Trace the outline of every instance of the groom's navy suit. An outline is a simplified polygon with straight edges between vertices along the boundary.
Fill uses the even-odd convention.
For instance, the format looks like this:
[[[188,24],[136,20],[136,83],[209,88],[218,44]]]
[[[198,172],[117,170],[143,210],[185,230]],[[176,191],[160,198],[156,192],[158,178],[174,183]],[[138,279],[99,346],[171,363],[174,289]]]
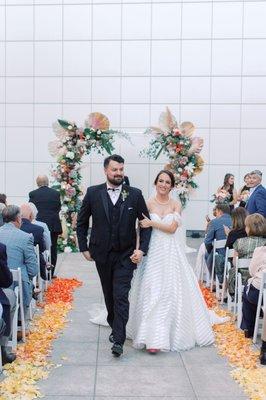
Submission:
[[[136,247],[136,220],[144,219],[142,213],[149,217],[149,214],[144,199],[140,190],[123,184],[121,194],[114,206],[108,193],[106,184],[89,187],[84,198],[77,222],[77,233],[80,251],[84,252],[88,250],[95,261],[100,278],[102,286],[108,313],[108,322],[112,329],[113,335],[116,342],[123,344],[126,337],[126,324],[128,320],[129,307],[128,296],[134,269],[137,267],[129,258]],[[147,253],[151,232],[151,228],[146,229],[140,229],[139,249],[143,251],[144,255]],[[89,224],[89,220],[92,215],[92,227],[89,244],[87,246],[87,239]]]

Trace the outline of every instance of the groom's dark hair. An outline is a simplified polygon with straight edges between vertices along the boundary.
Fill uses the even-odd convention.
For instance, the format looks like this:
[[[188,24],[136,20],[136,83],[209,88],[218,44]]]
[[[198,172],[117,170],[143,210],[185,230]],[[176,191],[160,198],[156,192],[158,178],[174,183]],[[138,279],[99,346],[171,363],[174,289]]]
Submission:
[[[112,155],[111,155],[106,158],[105,157],[104,164],[104,168],[107,168],[110,162],[110,161],[114,161],[119,163],[123,163],[123,165],[125,160],[120,155],[114,154]]]

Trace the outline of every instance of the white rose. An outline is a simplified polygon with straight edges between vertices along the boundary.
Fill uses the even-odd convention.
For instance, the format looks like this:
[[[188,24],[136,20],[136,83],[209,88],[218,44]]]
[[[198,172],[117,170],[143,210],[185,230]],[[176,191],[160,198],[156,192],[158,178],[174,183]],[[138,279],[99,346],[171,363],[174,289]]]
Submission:
[[[71,253],[72,251],[71,247],[67,246],[64,248],[64,252],[67,253]]]
[[[66,158],[68,158],[72,160],[73,160],[75,156],[73,152],[69,151],[66,153]]]
[[[178,170],[178,172],[182,172],[182,168],[179,167]]]

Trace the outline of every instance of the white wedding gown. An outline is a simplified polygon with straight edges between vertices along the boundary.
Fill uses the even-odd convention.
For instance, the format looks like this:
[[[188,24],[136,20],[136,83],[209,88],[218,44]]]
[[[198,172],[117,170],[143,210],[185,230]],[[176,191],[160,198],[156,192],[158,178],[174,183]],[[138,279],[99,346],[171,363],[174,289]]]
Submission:
[[[127,336],[132,339],[134,348],[153,348],[168,351],[175,351],[186,350],[196,346],[205,346],[213,343],[214,337],[211,325],[210,316],[193,270],[188,262],[183,248],[181,248],[178,231],[174,234],[165,233],[157,229],[153,229],[151,237],[148,255],[138,267],[134,275],[130,296],[130,314],[127,326]],[[151,219],[170,225],[174,218],[180,223],[181,219],[178,213],[167,214],[162,220],[157,214],[151,213]]]
[[[127,326],[127,337],[133,340],[133,346],[138,349],[145,348],[153,348],[165,351],[178,351],[187,350],[196,346],[204,346],[211,345],[214,341],[214,336],[211,325],[224,322],[228,319],[218,317],[214,312],[208,309],[198,284],[196,276],[185,255],[184,246],[180,240],[180,228],[173,234],[165,233],[157,229],[153,229],[149,246],[149,251],[134,273],[129,298],[130,302],[129,319]],[[105,308],[96,306],[95,310],[91,312],[92,317],[91,322],[102,325],[107,325]],[[162,220],[156,213],[150,213],[150,219],[169,224],[175,219],[181,224],[181,216],[177,213],[167,214]]]

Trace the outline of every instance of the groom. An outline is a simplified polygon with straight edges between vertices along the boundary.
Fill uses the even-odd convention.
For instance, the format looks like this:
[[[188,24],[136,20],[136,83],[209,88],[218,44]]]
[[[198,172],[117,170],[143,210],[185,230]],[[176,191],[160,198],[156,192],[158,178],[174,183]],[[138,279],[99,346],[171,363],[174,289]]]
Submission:
[[[147,253],[152,229],[140,229],[139,247],[136,243],[136,220],[143,220],[143,214],[149,215],[144,199],[140,190],[123,184],[124,176],[124,159],[118,155],[111,155],[104,160],[104,170],[106,177],[106,183],[88,188],[78,215],[77,226],[77,233],[80,250],[88,261],[95,260],[97,269],[101,282],[108,314],[107,320],[112,330],[109,340],[113,345],[111,350],[114,356],[119,357],[123,352],[123,347],[126,337],[126,325],[128,320],[129,310],[128,295],[134,270],[143,257]],[[89,224],[89,220],[92,215],[92,228],[90,237],[89,246],[87,246],[87,239]]]

